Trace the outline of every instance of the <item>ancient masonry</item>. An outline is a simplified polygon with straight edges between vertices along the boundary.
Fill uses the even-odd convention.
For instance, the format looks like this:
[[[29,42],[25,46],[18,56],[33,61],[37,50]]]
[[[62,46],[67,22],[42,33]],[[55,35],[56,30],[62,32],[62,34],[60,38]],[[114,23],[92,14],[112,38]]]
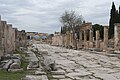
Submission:
[[[115,29],[114,33],[115,32],[113,40],[114,42],[114,46],[112,47],[108,47],[111,45],[107,42],[111,41],[108,39],[108,32],[109,26],[104,26],[104,34],[103,32],[104,36],[103,37],[105,38],[101,39],[100,38],[100,31],[96,31],[95,33],[96,37],[95,35],[96,38],[93,37],[93,33],[92,24],[90,21],[89,23],[85,23],[80,26],[79,35],[79,39],[75,40],[73,36],[76,35],[72,32],[74,31],[67,31],[66,34],[55,33],[53,37],[51,39],[51,45],[59,46],[63,46],[68,48],[72,48],[70,47],[74,48],[76,45],[75,43],[77,43],[77,47],[79,49],[94,49],[92,48],[102,51],[110,51],[111,49],[114,50],[120,50],[120,23],[118,23],[114,24],[114,31]]]
[[[20,47],[25,47],[26,45],[26,34],[25,30],[20,31],[16,28],[14,28],[13,29],[12,24],[8,24],[7,21],[2,21],[0,17],[0,57],[8,53],[11,53],[16,50]]]

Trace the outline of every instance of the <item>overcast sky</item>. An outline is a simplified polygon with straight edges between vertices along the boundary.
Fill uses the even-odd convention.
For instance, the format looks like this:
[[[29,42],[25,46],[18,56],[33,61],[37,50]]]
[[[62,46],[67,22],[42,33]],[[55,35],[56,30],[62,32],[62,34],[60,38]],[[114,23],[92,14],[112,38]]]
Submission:
[[[38,32],[53,33],[56,31],[60,31],[60,27],[61,25],[59,21],[60,16],[62,15],[65,10],[73,10],[77,12],[78,14],[82,15],[84,19],[88,22],[92,22],[93,24],[97,23],[99,24],[108,25],[110,12],[111,7],[112,3],[113,0],[0,0],[0,15],[2,16],[2,20],[5,20],[9,22],[7,23],[12,23],[13,25],[13,27],[17,27],[20,30],[32,31]],[[114,0],[115,3],[117,8],[118,8],[120,4],[120,0]]]

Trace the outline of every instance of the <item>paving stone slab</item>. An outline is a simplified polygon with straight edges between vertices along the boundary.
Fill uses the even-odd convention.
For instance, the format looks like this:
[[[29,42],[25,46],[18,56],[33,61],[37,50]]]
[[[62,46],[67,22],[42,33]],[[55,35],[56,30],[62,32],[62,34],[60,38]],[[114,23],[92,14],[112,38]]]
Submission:
[[[64,75],[65,73],[65,71],[63,70],[59,70],[55,71],[51,71],[52,74],[57,75]]]
[[[53,78],[58,79],[65,79],[65,75],[52,75]]]
[[[46,72],[42,71],[35,71],[35,75],[46,75]]]
[[[64,78],[66,79],[58,79],[61,80],[73,80],[69,78]]]
[[[72,79],[76,79],[78,77],[82,77],[87,76],[93,74],[88,72],[81,72],[83,71],[76,73],[78,72],[75,72],[66,74],[66,76]]]

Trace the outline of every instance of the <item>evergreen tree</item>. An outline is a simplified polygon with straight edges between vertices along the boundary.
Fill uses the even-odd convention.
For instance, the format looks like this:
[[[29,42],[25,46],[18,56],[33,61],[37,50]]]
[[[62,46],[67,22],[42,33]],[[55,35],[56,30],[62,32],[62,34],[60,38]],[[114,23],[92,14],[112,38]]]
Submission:
[[[104,26],[103,26],[99,24],[94,24],[93,26],[92,24],[93,34],[93,38],[94,36],[96,40],[96,31],[99,30],[100,32],[100,39],[103,39],[104,35],[103,36],[104,32]]]
[[[114,34],[114,24],[116,21],[115,16],[117,12],[116,13],[116,8],[114,2],[112,4],[112,8],[110,14],[109,29],[109,38],[112,38]]]
[[[119,23],[119,14],[117,9],[115,13],[115,19],[114,17],[115,21],[114,23]]]
[[[119,7],[119,24],[120,22],[120,5]]]

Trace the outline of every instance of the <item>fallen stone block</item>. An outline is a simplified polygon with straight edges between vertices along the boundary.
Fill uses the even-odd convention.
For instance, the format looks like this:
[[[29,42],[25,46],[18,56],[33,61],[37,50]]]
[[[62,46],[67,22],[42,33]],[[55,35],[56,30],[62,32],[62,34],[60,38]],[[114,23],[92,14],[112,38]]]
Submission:
[[[20,59],[13,59],[13,62],[16,63],[21,64],[21,63]]]
[[[35,71],[35,75],[46,75],[46,72],[42,71]]]
[[[37,61],[30,61],[28,67],[31,68],[38,68],[39,66],[39,65]]]
[[[15,59],[20,59],[21,61],[22,58],[20,54],[13,54],[12,58]]]
[[[44,64],[47,70],[52,71],[56,71],[57,70],[55,60],[51,59],[52,58],[48,58],[44,60]]]
[[[23,71],[22,67],[21,69],[8,69],[9,72],[19,72]]]
[[[6,69],[7,70],[13,62],[13,60],[9,60],[3,67],[3,69]]]
[[[13,63],[11,64],[9,69],[20,69],[20,64],[18,63]]]

